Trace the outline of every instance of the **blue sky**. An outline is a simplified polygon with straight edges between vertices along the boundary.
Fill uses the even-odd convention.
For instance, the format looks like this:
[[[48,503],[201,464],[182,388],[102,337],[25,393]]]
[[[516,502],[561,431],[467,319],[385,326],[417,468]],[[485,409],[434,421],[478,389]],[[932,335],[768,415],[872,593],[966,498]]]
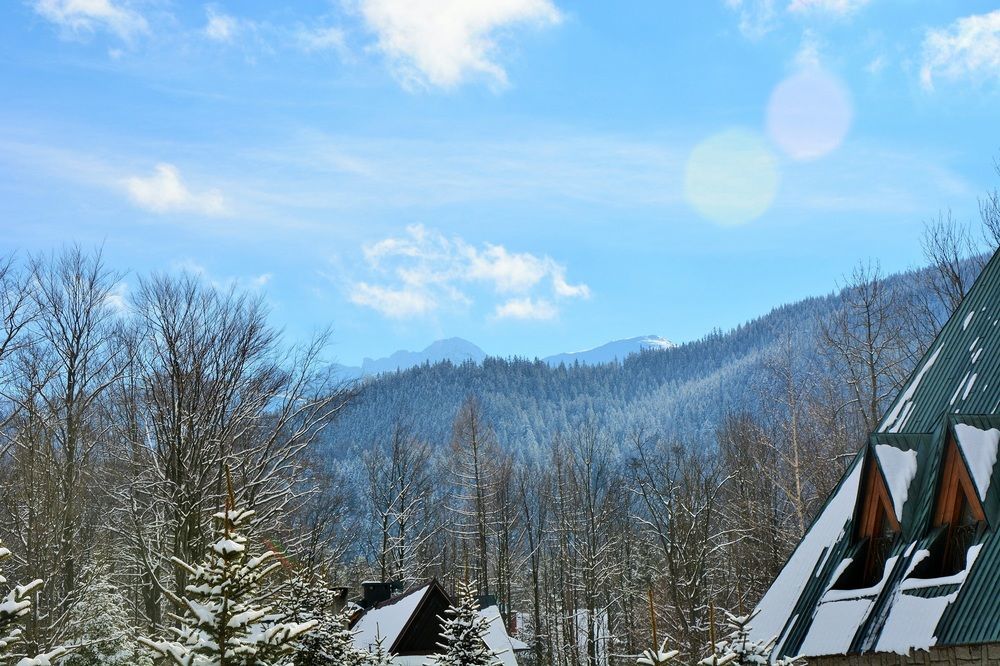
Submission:
[[[4,249],[38,253],[71,241],[102,247],[110,264],[128,273],[123,292],[147,271],[195,270],[211,281],[263,292],[278,323],[294,338],[330,323],[335,331],[335,355],[346,364],[457,334],[496,354],[545,355],[652,332],[683,342],[763,313],[776,304],[832,290],[859,259],[875,258],[890,272],[920,263],[919,231],[941,209],[972,220],[980,193],[998,184],[992,160],[1000,154],[1000,14],[996,3],[869,0],[730,0],[567,3],[563,0],[336,0],[294,3],[145,0],[24,0],[0,4],[0,223]]]

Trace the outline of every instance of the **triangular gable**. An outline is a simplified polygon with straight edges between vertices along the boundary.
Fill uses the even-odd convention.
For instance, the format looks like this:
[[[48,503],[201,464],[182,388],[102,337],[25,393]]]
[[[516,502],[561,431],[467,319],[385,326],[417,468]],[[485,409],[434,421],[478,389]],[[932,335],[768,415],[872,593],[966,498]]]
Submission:
[[[374,649],[377,640],[381,640],[384,650],[391,652],[424,598],[432,587],[431,582],[421,586],[412,588],[404,594],[381,603],[371,608],[355,621],[352,628],[355,633],[354,641],[356,646],[364,650],[370,651]]]
[[[411,655],[427,655],[436,653],[440,648],[442,629],[442,618],[453,601],[436,580],[432,580],[390,650],[391,654],[404,656]]]

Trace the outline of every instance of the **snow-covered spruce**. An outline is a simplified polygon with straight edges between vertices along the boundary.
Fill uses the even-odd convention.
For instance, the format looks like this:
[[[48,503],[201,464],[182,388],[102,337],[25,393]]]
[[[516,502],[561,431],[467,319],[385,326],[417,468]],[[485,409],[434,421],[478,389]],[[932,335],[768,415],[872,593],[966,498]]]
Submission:
[[[637,664],[644,666],[659,666],[673,661],[679,654],[679,650],[667,650],[665,640],[658,650],[648,649],[643,651],[637,659]]]
[[[364,655],[366,666],[391,666],[392,662],[392,656],[385,647],[383,638],[378,632],[376,634],[373,645],[368,653]]]
[[[280,566],[272,550],[251,558],[247,551],[247,538],[240,532],[249,532],[254,511],[238,508],[230,508],[213,516],[220,526],[220,537],[210,548],[206,561],[193,565],[174,558],[175,564],[186,570],[190,577],[182,600],[182,614],[173,616],[181,626],[172,629],[174,638],[160,641],[140,638],[141,642],[170,663],[180,666],[272,666],[288,662],[296,640],[314,627],[315,622],[281,622],[279,617],[271,614],[270,607],[258,605],[271,594],[266,585],[268,577]]]
[[[460,582],[458,586],[458,595],[457,604],[447,610],[443,619],[442,636],[443,641],[438,644],[442,652],[429,662],[441,666],[494,666],[501,663],[497,656],[487,645],[485,639],[489,630],[488,622],[479,612],[475,589],[470,583]]]
[[[135,630],[130,619],[128,609],[120,592],[111,581],[111,568],[110,563],[93,574],[83,585],[75,602],[67,614],[67,625],[74,628],[73,638],[77,646],[67,658],[59,663],[63,666],[152,666],[152,660],[135,641]]]
[[[779,658],[771,661],[770,657],[776,641],[776,637],[766,641],[754,641],[749,638],[752,628],[749,623],[756,614],[737,616],[727,613],[727,624],[732,630],[725,640],[717,643],[713,654],[699,661],[698,666],[763,666],[770,664],[777,666],[804,666],[806,662],[803,658],[793,657]]]
[[[8,663],[6,659],[17,654],[16,646],[21,643],[23,630],[19,623],[31,612],[31,595],[44,585],[42,580],[37,579],[24,585],[17,585],[10,589],[0,604],[0,662]],[[68,648],[58,647],[34,657],[24,657],[16,662],[16,666],[49,666],[68,653]],[[0,563],[13,556],[10,550],[0,544]],[[8,580],[0,573],[0,585],[5,585]]]
[[[349,629],[350,615],[348,611],[335,612],[335,608],[342,606],[341,591],[332,590],[319,580],[309,582],[299,579],[291,581],[287,619],[298,623],[315,622],[314,628],[295,642],[294,666],[367,666],[368,653],[360,651],[354,644],[354,633]]]

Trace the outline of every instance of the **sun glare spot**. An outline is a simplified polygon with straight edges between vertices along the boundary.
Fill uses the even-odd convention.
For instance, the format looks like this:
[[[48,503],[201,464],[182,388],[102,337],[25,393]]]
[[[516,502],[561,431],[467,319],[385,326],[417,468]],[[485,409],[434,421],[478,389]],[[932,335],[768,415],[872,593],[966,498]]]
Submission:
[[[843,141],[850,127],[853,113],[849,92],[837,79],[819,69],[794,74],[777,85],[771,95],[767,110],[767,129],[770,136],[786,155],[797,160],[809,160],[818,158],[836,149]]]
[[[762,215],[771,205],[777,192],[779,177],[776,160],[763,138],[757,133],[742,129],[730,129],[711,136],[693,149],[685,168],[684,190],[687,200],[703,217],[723,225],[732,226],[748,222]]]

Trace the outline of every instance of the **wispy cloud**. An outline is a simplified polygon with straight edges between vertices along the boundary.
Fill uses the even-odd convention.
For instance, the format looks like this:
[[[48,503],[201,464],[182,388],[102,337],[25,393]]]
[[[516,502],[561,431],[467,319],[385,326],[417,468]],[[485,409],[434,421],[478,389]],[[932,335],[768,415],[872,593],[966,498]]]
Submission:
[[[953,80],[964,79],[978,81],[1000,78],[1000,9],[986,14],[973,15],[959,19],[946,28],[934,29],[927,32],[923,44],[923,60],[921,70],[921,82],[926,89],[933,90],[935,77]]]
[[[774,29],[778,21],[778,12],[775,0],[725,0],[725,4],[738,15],[740,32],[749,39],[759,39]]]
[[[216,189],[209,189],[197,192],[190,190],[182,179],[176,166],[166,163],[159,163],[154,169],[154,173],[148,176],[133,176],[125,179],[124,184],[130,198],[136,205],[156,213],[189,212],[212,216],[226,215],[227,209],[222,193]]]
[[[513,252],[501,245],[487,243],[477,247],[458,237],[450,237],[420,225],[410,225],[403,235],[388,237],[363,247],[364,262],[372,277],[349,282],[349,298],[354,304],[374,309],[388,318],[403,319],[429,314],[444,308],[470,306],[476,301],[475,287],[486,288],[486,298],[502,297],[502,301],[494,306],[493,316],[499,319],[551,319],[559,313],[555,300],[588,298],[591,290],[584,284],[570,284],[566,279],[566,267],[548,256],[524,252]]]
[[[870,0],[791,0],[788,6],[788,11],[794,13],[800,13],[815,12],[838,16],[847,16],[858,11],[867,5]]]
[[[499,34],[517,27],[544,27],[558,24],[563,16],[550,0],[359,0],[358,9],[365,22],[377,37],[376,47],[384,56],[403,85],[409,89],[430,88],[452,88],[475,78],[482,78],[497,86],[505,86],[508,80],[506,71],[499,61]]]
[[[32,0],[31,5],[38,14],[64,30],[68,34],[92,33],[98,30],[106,30],[116,35],[123,40],[129,41],[140,35],[149,32],[149,26],[145,17],[127,3],[119,0]]]
[[[783,0],[724,0],[725,5],[735,12],[739,19],[738,25],[741,33],[750,40],[758,40],[782,25],[784,19],[789,15],[820,20],[832,18],[845,18],[856,13],[868,4],[871,0]]]
[[[533,320],[549,320],[555,318],[558,313],[557,309],[550,301],[541,299],[525,298],[511,299],[496,306],[494,312],[494,317],[498,319]]]
[[[214,41],[230,43],[236,35],[239,29],[239,21],[235,17],[222,12],[212,5],[206,8],[207,21],[203,31],[206,37]]]

